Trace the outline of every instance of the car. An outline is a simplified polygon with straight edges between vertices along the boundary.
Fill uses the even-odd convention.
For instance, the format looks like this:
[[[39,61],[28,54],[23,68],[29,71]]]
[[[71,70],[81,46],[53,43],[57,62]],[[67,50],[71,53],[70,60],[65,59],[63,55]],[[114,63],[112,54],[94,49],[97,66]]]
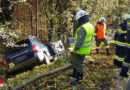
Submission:
[[[48,43],[35,37],[29,37],[29,38],[22,40],[19,41],[14,44],[16,46],[12,48],[12,47],[7,49],[5,53],[4,57],[2,61],[3,61],[3,65],[7,68],[8,72],[13,72],[11,71],[19,70],[21,68],[29,67],[36,63],[46,62],[44,63],[49,64],[51,59],[52,59],[66,51],[65,50],[63,44],[60,39],[59,41],[52,43]]]

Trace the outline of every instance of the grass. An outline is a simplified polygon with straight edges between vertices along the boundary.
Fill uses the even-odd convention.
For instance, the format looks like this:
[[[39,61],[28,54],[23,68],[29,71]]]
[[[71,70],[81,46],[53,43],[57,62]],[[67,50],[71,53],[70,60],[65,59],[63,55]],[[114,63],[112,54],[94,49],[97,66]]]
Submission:
[[[96,53],[94,49],[92,50],[89,58],[86,59],[91,63],[84,65],[84,77],[82,83],[76,86],[70,86],[70,82],[74,80],[74,79],[67,76],[67,74],[72,72],[72,69],[71,69],[54,74],[50,76],[48,76],[44,78],[42,78],[34,82],[23,89],[23,90],[27,89],[32,90],[38,89],[39,90],[76,90],[102,90],[100,89],[107,90],[122,89],[122,85],[123,87],[127,79],[121,78],[123,77],[116,76],[116,68],[113,64],[113,57],[115,49],[114,48],[114,44],[111,44],[111,49],[112,55],[108,56],[107,57],[105,49],[101,50],[101,54],[100,55],[96,55]],[[55,59],[51,64],[47,65],[43,64],[39,66],[34,67],[33,70],[30,70],[17,75],[13,78],[9,78],[8,80],[11,85],[14,86],[25,81],[30,78],[41,73],[46,72],[47,72],[54,69],[65,65],[69,63],[70,62],[69,58],[70,54],[67,52]],[[114,80],[120,80],[120,83],[119,83]],[[94,61],[91,61],[91,59],[94,59]]]

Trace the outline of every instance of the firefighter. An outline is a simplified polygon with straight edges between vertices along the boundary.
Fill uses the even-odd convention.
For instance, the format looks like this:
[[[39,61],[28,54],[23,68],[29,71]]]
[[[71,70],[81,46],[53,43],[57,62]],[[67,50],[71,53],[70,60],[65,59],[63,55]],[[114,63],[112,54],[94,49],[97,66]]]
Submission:
[[[120,76],[127,77],[128,77],[128,74],[127,73],[130,66],[130,15],[128,14],[125,15],[127,25],[127,29],[126,40],[126,53],[125,58],[123,63],[122,68],[120,75]]]
[[[95,39],[97,48],[96,49],[97,54],[99,54],[99,48],[102,41],[105,45],[107,53],[107,55],[110,55],[111,54],[109,50],[109,47],[108,42],[105,37],[106,32],[105,34],[106,28],[106,24],[105,23],[106,19],[103,17],[102,16],[99,20],[99,21],[96,26],[95,29]]]
[[[125,41],[126,43],[126,39],[127,27],[127,19],[128,19],[127,15],[124,15],[123,18],[123,20],[119,26],[119,27],[115,35],[116,47],[116,52],[114,58],[114,64],[118,67],[122,67],[122,63],[124,60],[124,58],[126,54],[126,46],[124,45],[126,45]]]
[[[71,62],[73,69],[73,73],[68,75],[68,76],[73,77],[76,79],[77,80],[75,80],[70,83],[71,85],[75,85],[79,84],[83,77],[83,65],[84,67],[83,63],[85,56],[86,55],[90,53],[91,40],[92,40],[94,29],[93,25],[89,22],[89,19],[85,11],[83,10],[81,10],[77,12],[76,15],[76,19],[78,20],[79,24],[79,26],[75,33],[75,39],[73,47],[73,50],[71,54]]]

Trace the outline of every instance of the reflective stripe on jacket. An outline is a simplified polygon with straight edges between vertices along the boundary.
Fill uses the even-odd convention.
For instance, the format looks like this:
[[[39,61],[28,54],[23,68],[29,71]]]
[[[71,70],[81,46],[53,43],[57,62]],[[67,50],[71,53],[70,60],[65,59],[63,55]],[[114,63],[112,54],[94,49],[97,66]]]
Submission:
[[[75,46],[77,42],[78,34],[77,32],[81,29],[79,28],[84,28],[84,29],[86,33],[86,34],[83,44],[82,42],[82,46],[75,52],[78,54],[89,54],[90,53],[90,49],[92,37],[93,36],[94,28],[92,24],[88,22],[86,23],[85,23],[78,28],[75,35],[75,39],[73,47],[74,50],[75,48]]]
[[[127,67],[130,67],[130,19],[128,19],[127,26],[127,34],[126,37],[127,35],[126,41],[126,45],[127,47],[126,50],[127,48],[126,52],[125,61],[124,59],[123,65]]]
[[[115,54],[114,58],[121,62],[123,62],[125,58],[122,58],[116,55]]]

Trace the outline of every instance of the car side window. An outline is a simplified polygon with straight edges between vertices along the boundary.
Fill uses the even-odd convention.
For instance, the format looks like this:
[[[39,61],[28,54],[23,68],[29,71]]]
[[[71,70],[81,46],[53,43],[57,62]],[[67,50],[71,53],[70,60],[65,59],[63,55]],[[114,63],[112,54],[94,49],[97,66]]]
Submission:
[[[34,38],[35,41],[40,44],[44,44],[40,39],[36,38]]]
[[[5,51],[5,54],[10,54],[17,51],[30,45],[30,43],[29,39],[25,39],[20,41],[19,41],[13,44],[15,45],[11,46],[8,46]]]
[[[26,45],[26,46],[30,45],[30,43],[29,39],[25,39],[20,41],[19,41],[14,44],[19,45],[21,45],[19,46]]]

